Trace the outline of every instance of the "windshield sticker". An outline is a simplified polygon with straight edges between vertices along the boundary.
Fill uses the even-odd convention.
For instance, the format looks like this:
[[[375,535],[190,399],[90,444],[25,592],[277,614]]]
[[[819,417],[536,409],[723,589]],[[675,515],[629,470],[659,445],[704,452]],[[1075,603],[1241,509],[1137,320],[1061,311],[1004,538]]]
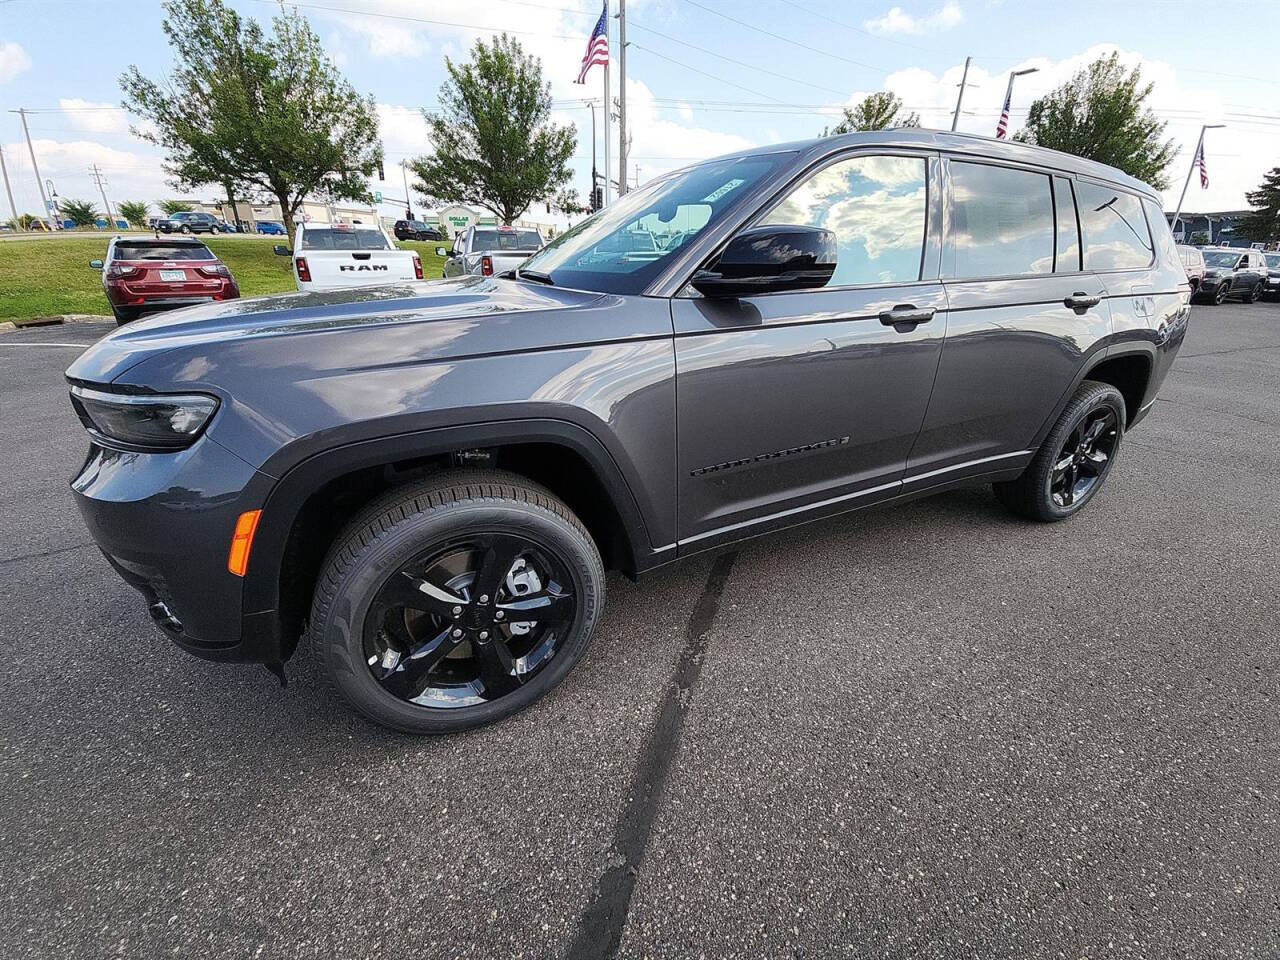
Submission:
[[[727,182],[707,196],[701,201],[704,203],[714,203],[745,182],[743,178],[735,178]]]

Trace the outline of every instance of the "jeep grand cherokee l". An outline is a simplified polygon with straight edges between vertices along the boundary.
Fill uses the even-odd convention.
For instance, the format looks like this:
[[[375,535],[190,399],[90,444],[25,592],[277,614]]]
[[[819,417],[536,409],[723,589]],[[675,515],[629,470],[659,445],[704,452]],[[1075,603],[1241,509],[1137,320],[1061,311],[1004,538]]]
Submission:
[[[1107,166],[1023,144],[935,132],[896,130],[821,139],[728,156],[683,168],[625,195],[504,275],[223,303],[147,320],[106,336],[68,369],[73,403],[90,435],[89,454],[71,486],[91,532],[118,573],[141,591],[156,623],[179,647],[210,660],[262,662],[281,675],[304,628],[340,692],[366,716],[404,731],[440,733],[495,720],[540,698],[578,663],[602,612],[606,567],[636,576],[669,562],[789,525],[982,481],[1014,512],[1037,521],[1067,520],[1092,500],[1109,476],[1126,436],[1150,410],[1185,334],[1190,290],[1155,190]]]

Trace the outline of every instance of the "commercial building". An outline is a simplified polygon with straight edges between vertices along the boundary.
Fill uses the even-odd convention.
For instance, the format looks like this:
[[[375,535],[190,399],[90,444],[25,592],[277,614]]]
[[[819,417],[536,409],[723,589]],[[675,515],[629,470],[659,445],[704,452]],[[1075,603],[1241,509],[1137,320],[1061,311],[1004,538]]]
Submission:
[[[238,200],[234,212],[231,204],[224,201],[194,201],[189,201],[194,209],[213,214],[230,223],[235,222],[237,212],[241,226],[252,232],[260,222],[273,222],[283,225],[283,217],[279,203],[261,204]],[[371,206],[330,205],[317,201],[306,200],[299,208],[295,216],[295,222],[318,223],[372,224],[378,222],[379,218],[376,210]]]
[[[1250,209],[1193,214],[1184,212],[1179,215],[1175,224],[1173,211],[1165,212],[1175,238],[1179,243],[1190,243],[1195,234],[1203,234],[1208,242],[1202,245],[1217,246],[1230,246],[1249,247],[1250,243],[1239,230],[1243,219],[1251,213]]]

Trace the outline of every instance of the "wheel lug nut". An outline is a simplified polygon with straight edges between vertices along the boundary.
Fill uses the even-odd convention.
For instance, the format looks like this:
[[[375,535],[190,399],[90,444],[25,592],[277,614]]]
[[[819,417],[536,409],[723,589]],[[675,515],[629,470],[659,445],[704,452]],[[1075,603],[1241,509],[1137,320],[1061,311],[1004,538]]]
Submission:
[[[499,610],[495,612],[495,619],[499,620],[503,620],[505,616],[504,611]]]
[[[488,603],[489,599],[488,595],[481,595],[479,599],[479,603],[484,604]]]
[[[455,628],[452,632],[452,636],[455,638],[460,638],[464,632],[459,628]]]
[[[456,617],[460,615],[463,609],[459,606],[454,606],[452,609],[452,614]]]
[[[487,631],[481,631],[479,634],[479,639],[483,641],[488,639],[489,635]]]

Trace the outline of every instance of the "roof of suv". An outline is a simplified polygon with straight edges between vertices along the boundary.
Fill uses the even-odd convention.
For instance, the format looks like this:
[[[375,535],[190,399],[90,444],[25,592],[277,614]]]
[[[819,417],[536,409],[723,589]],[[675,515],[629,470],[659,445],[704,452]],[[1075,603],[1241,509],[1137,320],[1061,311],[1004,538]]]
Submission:
[[[1160,194],[1155,188],[1111,166],[1055,150],[1014,141],[984,136],[914,128],[895,128],[880,131],[860,132],[779,144],[764,148],[750,149],[724,155],[720,159],[784,152],[809,153],[816,157],[856,146],[909,147],[944,150],[972,155],[976,158],[992,158],[1033,164],[1108,181],[1128,188],[1161,202]]]

